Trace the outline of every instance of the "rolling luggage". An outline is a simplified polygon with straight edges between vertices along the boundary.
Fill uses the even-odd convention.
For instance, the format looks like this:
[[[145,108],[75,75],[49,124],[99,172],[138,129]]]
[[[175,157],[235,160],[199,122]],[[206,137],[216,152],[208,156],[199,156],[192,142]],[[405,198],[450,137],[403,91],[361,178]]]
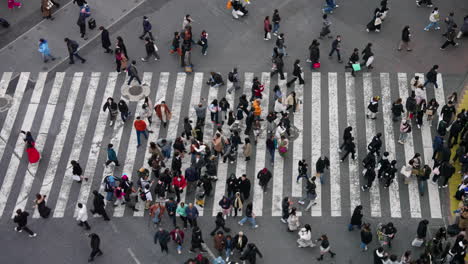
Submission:
[[[96,22],[94,18],[90,18],[88,21],[88,26],[90,30],[94,30],[92,29],[96,28]]]

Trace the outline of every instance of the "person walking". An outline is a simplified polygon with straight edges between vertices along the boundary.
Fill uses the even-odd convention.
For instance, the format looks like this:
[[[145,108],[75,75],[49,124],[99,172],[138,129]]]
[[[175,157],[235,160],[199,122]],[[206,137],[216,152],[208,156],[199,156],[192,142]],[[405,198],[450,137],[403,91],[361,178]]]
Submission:
[[[270,155],[270,160],[271,164],[274,164],[275,157],[275,153],[277,146],[277,139],[276,139],[274,134],[272,134],[266,141],[266,146],[268,151]]]
[[[412,127],[408,119],[403,119],[400,124],[400,135],[398,141],[398,143],[402,144],[402,145],[406,143],[406,140],[410,132],[411,134],[412,130]]]
[[[232,86],[226,91],[230,94],[233,90],[237,90],[241,88],[240,83],[239,75],[238,73],[238,69],[234,67],[232,71],[228,73],[228,78],[227,78],[231,83],[232,81]]]
[[[288,55],[286,51],[285,38],[284,33],[280,33],[277,37],[277,39],[275,43],[276,48],[278,49],[279,54],[283,54],[281,55],[286,56]]]
[[[88,216],[86,206],[81,203],[79,203],[77,204],[78,210],[78,214],[77,212],[76,220],[78,221],[78,225],[83,227],[84,225],[85,230],[90,230],[91,228],[87,220],[88,220]]]
[[[56,58],[52,55],[51,55],[47,40],[46,40],[42,38],[39,41],[39,46],[38,51],[41,53],[44,63],[46,63],[49,61],[49,57],[53,62]]]
[[[55,18],[52,17],[52,7],[55,5],[53,1],[45,0],[41,0],[41,8],[42,16],[45,20],[46,19],[54,20]]]
[[[214,244],[214,248],[216,249],[219,256],[221,256],[225,250],[225,239],[224,234],[222,231],[218,231],[215,236],[214,236],[214,234],[211,235],[215,237],[213,239]],[[217,263],[216,261],[215,263]],[[223,263],[225,263],[224,261]],[[222,258],[221,259],[222,261]]]
[[[354,137],[350,137],[345,143],[344,141],[344,150],[346,151],[344,155],[340,158],[340,162],[344,162],[344,161],[351,152],[351,158],[354,160],[352,161],[356,160],[356,146],[354,142]]]
[[[290,232],[297,231],[300,226],[300,225],[299,217],[296,212],[298,210],[294,207],[292,207],[287,220],[287,231]]]
[[[113,148],[113,144],[108,144],[107,151],[107,160],[105,164],[107,166],[111,163],[113,162],[115,165],[116,166],[120,166],[120,164],[119,164],[115,150]]]
[[[335,0],[325,0],[326,4],[326,5],[322,10],[322,11],[324,14],[328,13],[332,14],[334,9],[339,7],[340,6],[335,3]]]
[[[105,53],[109,53],[112,54],[113,52],[111,48],[111,41],[110,39],[108,30],[105,27],[101,26],[100,25],[99,29],[101,32],[101,44],[104,49],[105,49]]]
[[[281,17],[280,17],[278,9],[275,9],[272,17],[273,27],[273,33],[276,37],[278,35],[278,31],[280,27],[280,25]]]
[[[242,253],[247,245],[248,241],[248,239],[246,235],[241,231],[239,231],[237,235],[235,235],[233,239],[234,247],[236,249],[242,254]],[[231,252],[231,256],[233,253],[234,252]]]
[[[177,251],[179,255],[182,253],[182,246],[184,239],[185,234],[184,233],[177,225],[169,234],[171,238],[177,245]]]
[[[284,223],[286,224],[289,216],[290,210],[290,208],[292,204],[292,202],[289,197],[287,197],[287,196],[283,198],[281,206],[282,208],[282,216],[280,220]]]
[[[421,220],[418,225],[416,234],[417,239],[421,240],[425,240],[426,238],[429,221],[425,219],[423,220]]]
[[[426,80],[424,84],[423,83],[423,88],[426,88],[426,86],[428,83],[432,83],[436,89],[437,88],[438,88],[437,80],[437,76],[439,67],[439,65],[433,65],[429,72],[426,73]]]
[[[332,259],[337,254],[333,252],[332,253],[330,246],[330,244],[328,238],[326,234],[322,234],[320,238],[317,239],[317,242],[321,242],[320,247],[320,257],[317,258],[318,261],[322,261],[323,260],[323,256],[327,253],[329,253]]]
[[[345,67],[345,69],[350,68],[351,68],[351,75],[354,77],[356,77],[355,72],[356,70],[354,65],[359,64],[359,51],[356,47],[349,59],[348,63]]]
[[[309,224],[305,224],[303,228],[298,232],[299,238],[300,239],[297,239],[298,246],[299,248],[310,247],[314,247],[315,245],[312,240],[311,231],[311,227]]]
[[[206,56],[207,55],[208,41],[208,34],[204,29],[201,33],[200,38],[198,42],[198,44],[202,47],[201,51],[202,55]]]
[[[330,59],[335,51],[336,51],[339,63],[342,63],[340,51],[341,51],[341,36],[339,35],[337,35],[335,40],[332,43],[332,47],[330,52],[329,53],[329,57]]]
[[[88,177],[84,177],[83,175],[83,171],[80,165],[76,160],[72,160],[70,163],[72,167],[73,180],[78,181],[76,182],[81,183],[84,178],[86,182],[87,180],[88,182]]]
[[[315,39],[314,39],[309,47],[309,59],[307,59],[307,62],[310,62],[311,64],[312,69],[315,69],[320,68],[320,61],[319,63],[320,56],[320,52],[319,47],[320,43]]]
[[[87,16],[86,9],[84,6],[80,11],[79,16],[77,22],[78,27],[79,25],[81,37],[82,38],[85,40],[89,39],[86,36],[86,20]]]
[[[360,234],[361,240],[360,247],[362,251],[366,251],[368,250],[368,246],[372,241],[372,236],[373,236],[370,228],[370,224],[365,223],[362,226]]]
[[[186,216],[187,214],[187,219],[190,224],[191,228],[197,227],[197,219],[199,215],[198,209],[191,203],[189,203],[185,210]]]
[[[270,40],[271,38],[272,25],[271,25],[269,16],[266,16],[264,20],[264,40]]]
[[[46,206],[46,203],[45,198],[47,197],[46,195],[36,194],[36,198],[34,202],[35,205],[33,206],[38,209],[39,215],[43,218],[48,218],[50,214],[51,210],[50,208]]]
[[[430,23],[424,28],[425,31],[429,31],[430,29],[434,27],[436,31],[437,30],[441,29],[438,23],[440,20],[440,16],[438,7],[434,7],[434,8],[429,17],[429,19]]]
[[[378,110],[380,98],[379,96],[373,96],[371,100],[367,107],[368,112],[366,115],[366,117],[371,119],[374,120],[376,119],[376,116],[378,112]]]
[[[338,152],[341,152],[342,150],[346,145],[347,141],[351,139],[352,137],[352,132],[353,128],[350,126],[349,126],[345,128],[343,132],[343,142],[340,146],[338,150]]]
[[[322,19],[322,28],[319,37],[319,39],[323,39],[323,37],[328,36],[328,38],[332,38],[331,31],[330,32],[330,27],[332,23],[329,21],[328,16],[327,14],[323,14]]]
[[[373,68],[372,64],[374,60],[374,54],[371,49],[372,45],[372,43],[368,43],[364,49],[362,51],[363,58],[362,56],[363,63],[360,65],[366,66],[368,70],[373,69]]]
[[[146,139],[148,139],[147,126],[146,122],[145,121],[140,119],[140,116],[137,116],[135,122],[134,120],[134,125],[137,135],[137,147],[139,147],[141,146],[141,142],[140,135],[142,134],[144,135]]]
[[[249,261],[249,264],[256,264],[256,258],[257,254],[260,258],[263,258],[263,256],[254,243],[249,243],[246,249],[240,258],[240,260],[241,260],[245,263],[246,260]]]
[[[65,38],[64,41],[66,43],[69,54],[69,64],[74,64],[74,57],[75,57],[79,59],[84,63],[86,62],[86,59],[82,58],[78,53],[78,48],[79,46],[77,42],[68,38]]]
[[[241,194],[243,201],[248,200],[250,196],[251,183],[246,174],[243,174],[237,181],[237,189]]]
[[[100,256],[104,254],[103,253],[100,249],[100,238],[97,234],[93,233],[89,234],[88,237],[90,237],[90,245],[92,250],[90,255],[88,259],[88,262],[92,262],[96,256]]]
[[[410,31],[410,27],[411,26],[407,25],[403,28],[402,32],[402,36],[400,41],[398,45],[398,51],[401,51],[403,47],[405,47],[407,51],[412,51],[411,45],[411,41],[412,37]]]
[[[123,122],[127,122],[126,121],[131,114],[131,112],[129,110],[127,103],[122,99],[121,99],[118,104],[118,108],[121,115],[121,118]]]
[[[145,62],[148,61],[149,58],[153,56],[155,57],[155,61],[159,60],[160,58],[158,53],[157,52],[157,47],[153,41],[149,37],[145,37],[145,43],[146,57],[142,57],[141,60]]]
[[[300,85],[304,85],[305,83],[304,78],[303,80],[302,75],[303,71],[301,66],[299,65],[300,61],[299,59],[296,59],[293,66],[293,75],[294,77],[289,81],[286,84],[288,88],[298,79],[299,79],[299,83]]]
[[[113,126],[117,117],[118,111],[118,106],[117,104],[112,97],[108,97],[108,98],[103,106],[103,111],[104,113],[107,109],[109,112],[109,117],[110,121],[109,126]]]
[[[215,219],[215,227],[211,233],[210,232],[211,236],[214,236],[219,229],[223,229],[226,233],[230,232],[230,228],[226,227],[225,224],[225,219],[223,215],[223,212],[218,212]]]
[[[315,176],[319,178],[321,184],[325,184],[324,173],[325,173],[325,169],[328,169],[329,171],[330,163],[329,158],[322,154],[318,159],[316,163],[316,171]]]
[[[404,111],[402,103],[402,99],[400,98],[399,98],[394,102],[393,103],[391,108],[392,114],[392,120],[395,122],[397,122],[401,120],[402,118],[402,114],[406,111]]]
[[[162,102],[156,105],[155,105],[154,109],[156,113],[156,116],[161,120],[161,124],[162,122],[164,128],[168,127],[167,126],[168,121],[172,118],[172,114],[168,106],[165,101],[160,101]]]
[[[285,80],[283,68],[284,68],[283,55],[281,52],[274,60],[274,66],[275,64],[274,70],[270,73],[270,77],[272,77],[276,74],[279,73],[281,80]]]
[[[141,34],[139,37],[142,41],[144,37],[148,34],[149,38],[152,40],[154,40],[154,38],[151,31],[152,30],[152,26],[147,16],[143,16],[143,20],[142,24],[143,30],[142,36]]]
[[[385,252],[383,247],[380,247],[375,250],[374,251],[373,257],[374,261],[374,264],[382,264],[386,263],[386,261],[388,257],[388,253]]]
[[[247,204],[245,212],[245,217],[238,222],[239,225],[243,226],[245,222],[249,221],[251,224],[253,228],[258,228],[258,226],[255,219],[256,217],[254,213],[253,212],[253,205],[251,202]]]
[[[459,44],[455,42],[455,38],[457,33],[456,32],[457,26],[455,23],[453,26],[448,29],[447,33],[444,34],[445,38],[446,36],[446,40],[444,43],[441,47],[440,49],[443,50],[450,44],[451,44],[456,47],[456,46],[460,45]]]
[[[180,202],[177,207],[176,212],[179,216],[183,222],[183,226],[185,230],[187,227],[187,215],[186,210],[188,207],[184,202]]]
[[[102,215],[105,221],[110,221],[110,219],[107,214],[105,210],[105,207],[104,196],[100,195],[97,190],[93,190],[93,192],[92,192],[94,196],[93,203],[94,208],[91,210],[90,210],[92,214]]]
[[[352,231],[355,226],[359,228],[361,228],[362,224],[363,213],[362,212],[363,208],[362,205],[357,205],[359,206],[356,206],[351,217],[350,224],[349,222],[348,229],[350,231]]]
[[[171,54],[177,53],[180,57],[182,55],[182,51],[180,47],[180,36],[179,32],[174,32],[174,36],[172,42],[170,53]]]
[[[367,179],[367,183],[361,187],[362,191],[366,191],[370,189],[372,186],[373,181],[375,180],[376,176],[375,170],[373,168],[367,169],[363,177]]]
[[[259,179],[259,184],[262,188],[263,192],[266,193],[268,184],[271,178],[272,178],[272,174],[267,168],[263,168],[263,169],[259,171],[257,175],[257,179]]]
[[[19,2],[14,1],[16,0],[8,0],[7,5],[10,10],[14,9],[15,7],[17,8],[21,8],[22,6],[23,5]]]
[[[13,219],[13,220],[17,225],[18,226],[13,229],[18,232],[26,231],[29,235],[29,237],[36,237],[37,235],[37,233],[35,233],[28,228],[27,225],[27,218],[29,215],[29,213],[20,209],[18,209],[16,210],[16,214]]]
[[[315,182],[316,178],[315,175],[307,180],[305,190],[306,188],[306,196],[297,202],[300,203],[298,204],[305,205],[307,200],[309,201],[305,209],[303,210],[307,211],[312,208],[312,206],[316,205],[317,203],[315,200],[317,196],[316,190],[316,186]]]
[[[129,79],[127,83],[127,85],[130,85],[134,78],[135,79],[138,81],[139,85],[142,85],[142,83],[138,75],[138,71],[136,67],[136,62],[134,59],[129,67],[128,65],[127,71],[130,78]],[[126,57],[128,58],[127,55]]]
[[[205,248],[204,250],[203,247],[204,241],[202,235],[201,229],[197,226],[194,226],[192,234],[191,247],[189,250],[190,253],[194,253],[195,252],[194,250],[198,248],[202,252],[206,252]]]
[[[169,242],[171,238],[169,232],[166,230],[161,226],[160,226],[154,236],[154,244],[156,244],[159,242],[161,250],[161,252],[166,252],[166,256],[169,252],[168,251],[168,242]]]
[[[123,38],[120,36],[119,36],[115,39],[117,40],[116,47],[117,48],[119,48],[123,53],[128,60],[129,58],[126,47],[124,43]]]

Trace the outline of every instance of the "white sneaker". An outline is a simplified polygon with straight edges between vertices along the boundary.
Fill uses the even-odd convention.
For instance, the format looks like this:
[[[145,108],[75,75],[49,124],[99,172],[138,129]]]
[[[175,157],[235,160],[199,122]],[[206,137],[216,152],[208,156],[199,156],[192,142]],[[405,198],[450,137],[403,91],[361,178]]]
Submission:
[[[22,232],[24,230],[18,230],[18,227],[15,227],[14,230],[18,232]]]
[[[286,224],[288,222],[282,218],[280,219],[281,221],[282,222]]]
[[[31,235],[28,236],[32,238],[37,236],[37,233],[35,233]]]
[[[304,205],[306,203],[303,201],[298,201],[299,204]]]
[[[243,226],[243,223],[239,222],[237,223],[242,226]]]
[[[253,227],[254,229],[258,228],[258,225],[256,225]]]
[[[268,38],[264,38],[264,40],[270,40]]]

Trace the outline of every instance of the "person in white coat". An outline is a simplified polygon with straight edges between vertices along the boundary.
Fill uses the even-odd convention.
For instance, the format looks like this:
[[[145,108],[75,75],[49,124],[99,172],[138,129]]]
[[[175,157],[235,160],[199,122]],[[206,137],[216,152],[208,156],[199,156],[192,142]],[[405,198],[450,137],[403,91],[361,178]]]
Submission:
[[[307,224],[298,232],[299,238],[297,241],[298,245],[298,247],[302,248],[307,247],[314,247],[315,245],[312,240],[311,232],[311,228],[309,224]]]
[[[291,211],[287,220],[288,226],[288,231],[291,232],[298,230],[298,229],[300,226],[299,215],[298,217],[296,213],[296,209],[294,206],[291,210]]]
[[[78,211],[76,219],[78,221],[78,225],[81,226],[83,226],[86,230],[90,230],[91,228],[87,221],[88,217],[87,210],[86,206],[81,203],[77,203]]]
[[[275,101],[274,108],[274,112],[278,113],[282,113],[282,114],[286,112],[287,106],[283,104],[282,99],[283,98],[279,98]]]
[[[439,12],[438,7],[435,7],[431,13],[429,17],[429,19],[430,23],[424,28],[425,31],[429,31],[430,29],[434,27],[436,31],[440,29],[440,27],[438,23],[440,20],[440,16]]]

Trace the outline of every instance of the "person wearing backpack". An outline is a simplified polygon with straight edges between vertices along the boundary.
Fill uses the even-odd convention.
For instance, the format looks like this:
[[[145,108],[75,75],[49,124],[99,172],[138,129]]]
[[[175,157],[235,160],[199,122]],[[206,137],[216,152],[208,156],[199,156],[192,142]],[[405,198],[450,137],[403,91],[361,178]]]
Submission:
[[[233,70],[232,71],[228,73],[228,79],[231,83],[232,81],[232,87],[231,87],[226,91],[230,94],[232,91],[233,90],[237,90],[241,88],[240,83],[238,72],[237,68],[233,68]]]
[[[374,120],[377,118],[376,116],[378,112],[378,110],[380,98],[379,96],[374,96],[371,100],[367,107],[368,111],[368,112],[366,115],[366,117]]]
[[[86,9],[84,6],[80,11],[79,16],[77,23],[80,29],[81,38],[82,38],[85,40],[89,39],[85,36],[86,34],[86,20],[87,16]]]
[[[409,133],[411,133],[412,129],[411,125],[408,121],[408,119],[404,119],[401,121],[400,128],[400,134],[399,138],[398,143],[403,144],[405,144]]]
[[[429,17],[430,22],[424,29],[425,31],[429,31],[432,27],[436,27],[434,28],[439,31],[440,27],[438,23],[440,20],[440,16],[438,7],[435,7],[431,13]]]
[[[84,63],[86,62],[86,59],[85,59],[78,54],[78,48],[79,46],[77,42],[68,38],[65,38],[64,41],[66,43],[69,54],[69,64],[74,64],[74,57],[75,57],[79,59]]]
[[[437,75],[439,66],[437,65],[433,65],[433,66],[430,70],[430,71],[426,73],[426,80],[423,85],[424,89],[428,83],[432,83],[436,89],[437,87],[438,89],[437,79]]]

